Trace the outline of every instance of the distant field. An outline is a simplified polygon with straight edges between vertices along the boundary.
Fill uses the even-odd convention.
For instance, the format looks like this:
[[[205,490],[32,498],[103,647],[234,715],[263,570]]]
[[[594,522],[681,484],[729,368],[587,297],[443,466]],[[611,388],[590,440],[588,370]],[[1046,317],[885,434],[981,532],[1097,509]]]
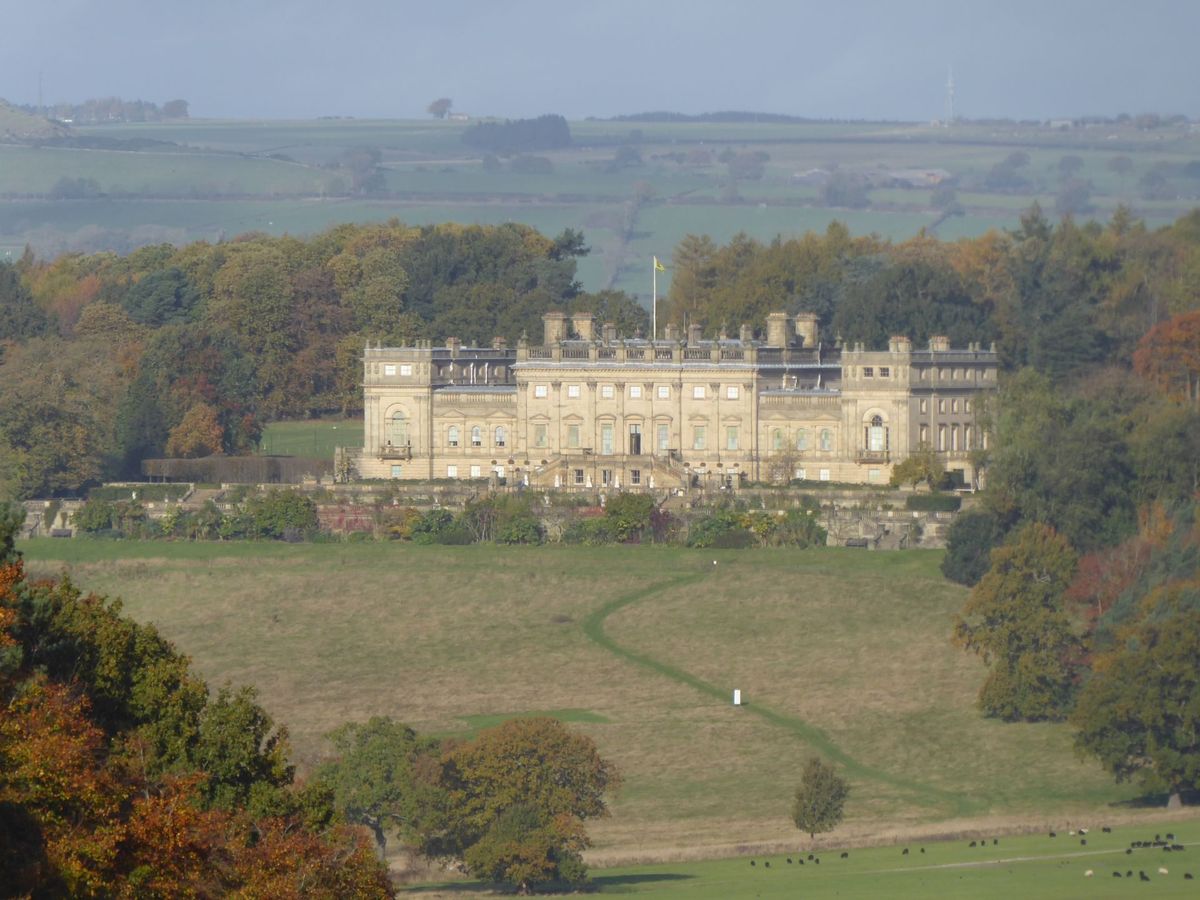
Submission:
[[[838,840],[856,842],[940,830],[1023,827],[1111,815],[1137,792],[1073,755],[1069,730],[1062,725],[1006,725],[980,718],[972,704],[984,671],[978,661],[951,646],[948,631],[966,592],[940,578],[937,552],[869,553],[842,550],[705,552],[668,548],[461,548],[396,545],[189,544],[42,540],[23,544],[33,574],[68,571],[83,587],[122,596],[131,615],[158,623],[211,681],[256,684],[268,709],[290,728],[299,758],[309,765],[325,752],[322,735],[343,721],[388,714],[430,734],[465,732],[507,715],[548,711],[593,737],[627,776],[609,819],[594,825],[597,861],[729,855],[742,846],[795,846],[796,834],[788,818],[790,798],[806,756],[818,751],[836,762],[852,781],[853,793]],[[735,709],[728,699],[736,686],[749,704]]]
[[[1068,153],[1084,161],[1078,176],[1093,183],[1094,216],[1104,219],[1123,201],[1154,226],[1169,223],[1200,201],[1200,182],[1176,177],[1174,200],[1141,200],[1138,180],[1157,166],[1175,167],[1200,159],[1200,135],[1181,127],[1148,132],[1110,126],[1062,131],[1026,126],[957,126],[952,129],[898,123],[665,123],[589,121],[571,123],[574,146],[542,154],[553,160],[554,173],[536,176],[484,171],[480,156],[460,141],[466,125],[457,122],[327,119],[307,121],[194,121],[79,128],[82,136],[165,141],[177,146],[152,151],[92,150],[0,145],[0,254],[18,255],[27,242],[44,254],[101,249],[126,250],[145,243],[224,239],[249,230],[306,236],[342,222],[371,222],[397,218],[415,225],[449,221],[490,224],[517,220],[553,234],[569,227],[582,231],[593,252],[580,266],[580,280],[589,291],[612,286],[649,300],[643,269],[649,255],[667,258],[684,234],[705,233],[722,242],[741,230],[761,240],[823,230],[836,219],[854,231],[902,241],[936,220],[928,189],[875,189],[870,192],[871,208],[854,211],[821,206],[818,188],[793,176],[816,168],[858,172],[887,169],[941,169],[960,178],[979,178],[1015,150],[1028,153],[1028,188],[1020,193],[962,192],[966,215],[942,222],[936,234],[951,239],[1016,226],[1019,214],[1036,199],[1051,213],[1062,181],[1057,164]],[[346,149],[368,146],[379,150],[389,196],[375,199],[345,196],[348,174],[336,166]],[[736,183],[737,202],[729,202],[730,174],[718,157],[725,151],[767,153],[763,178]],[[43,196],[62,177],[95,179],[105,198],[47,201]],[[621,146],[636,148],[642,162],[615,170],[609,164]],[[1117,154],[1131,158],[1133,173],[1118,177],[1109,166]],[[669,270],[658,287],[669,289]]]
[[[361,419],[329,419],[325,420],[283,421],[268,424],[264,430],[259,452],[264,455],[286,455],[312,457],[332,458],[335,448],[341,446],[362,447],[363,423]]]

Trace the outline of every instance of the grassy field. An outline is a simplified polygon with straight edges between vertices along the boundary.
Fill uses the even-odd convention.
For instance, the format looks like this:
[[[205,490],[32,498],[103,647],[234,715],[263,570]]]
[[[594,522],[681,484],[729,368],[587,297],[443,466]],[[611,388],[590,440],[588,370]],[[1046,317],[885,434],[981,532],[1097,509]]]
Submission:
[[[980,718],[972,704],[983,673],[979,662],[951,646],[947,635],[965,591],[940,579],[937,552],[873,554],[841,550],[706,552],[661,548],[457,548],[396,545],[181,544],[42,540],[22,545],[34,574],[68,571],[85,588],[123,596],[128,613],[156,624],[185,651],[209,681],[255,684],[267,708],[290,728],[299,761],[309,766],[328,750],[321,736],[344,721],[386,714],[431,734],[466,732],[511,715],[539,712],[558,716],[593,738],[626,776],[611,817],[593,825],[596,864],[649,859],[691,859],[796,846],[788,805],[805,759],[816,751],[835,761],[853,782],[846,820],[832,839],[847,844],[976,829],[1004,831],[1132,813],[1118,808],[1137,794],[1072,753],[1070,732],[1062,725],[1006,725]],[[737,709],[728,700],[736,686],[749,703]]]
[[[1196,881],[1185,874],[1200,875],[1200,823],[1191,816],[1118,825],[1105,834],[1095,822],[1082,839],[1067,822],[1057,826],[1056,838],[1043,834],[995,837],[985,832],[960,836],[954,840],[919,840],[845,851],[838,844],[821,840],[815,849],[798,840],[796,850],[767,855],[750,854],[719,860],[620,867],[592,871],[596,893],[705,900],[737,897],[874,899],[881,898],[971,897],[980,900],[1089,898],[1124,897],[1144,889],[1155,897],[1196,897]],[[461,898],[487,890],[473,881],[418,885],[407,892],[415,896]],[[1135,840],[1152,840],[1155,834],[1172,833],[1186,851],[1166,853],[1158,848],[1126,850]],[[1145,871],[1149,884],[1138,876]]]
[[[141,151],[0,145],[0,254],[18,255],[27,241],[44,253],[105,248],[123,250],[145,243],[219,239],[247,231],[308,235],[342,222],[382,221],[394,217],[415,224],[451,221],[487,224],[517,220],[554,234],[569,226],[582,231],[594,254],[580,266],[580,278],[589,291],[612,286],[649,299],[643,263],[652,254],[669,259],[671,250],[687,233],[706,233],[721,241],[740,231],[763,240],[823,229],[836,218],[854,230],[902,241],[937,219],[928,190],[877,189],[870,192],[871,208],[857,211],[822,207],[816,186],[796,181],[795,174],[815,168],[860,172],[884,169],[942,169],[962,179],[977,179],[1016,149],[1028,154],[1028,189],[1018,193],[961,192],[966,214],[940,224],[937,235],[951,239],[1015,225],[1019,215],[1035,198],[1051,211],[1061,182],[1057,164],[1065,154],[1078,155],[1084,164],[1078,176],[1093,182],[1095,217],[1106,218],[1119,201],[1129,203],[1153,226],[1169,223],[1197,203],[1200,193],[1196,180],[1173,176],[1174,200],[1142,201],[1137,179],[1161,165],[1172,171],[1200,157],[1200,136],[1181,126],[1150,132],[1114,126],[1059,131],[1031,126],[959,126],[953,129],[891,123],[662,123],[590,121],[572,123],[573,147],[546,153],[556,168],[550,175],[484,172],[479,154],[462,144],[463,123],[328,119],[308,121],[196,121],[80,127],[83,137],[163,141],[165,146]],[[348,175],[336,166],[346,149],[364,146],[379,149],[389,195],[371,200],[345,196]],[[738,202],[728,202],[729,172],[717,157],[724,151],[763,151],[769,156],[762,179],[737,182]],[[45,200],[44,195],[62,177],[94,179],[106,196],[87,200]],[[609,163],[621,145],[637,147],[641,164],[615,169]],[[1108,166],[1115,155],[1129,155],[1134,172],[1119,178]],[[669,289],[669,271],[658,287]]]
[[[332,458],[337,446],[362,447],[363,423],[361,419],[323,419],[321,420],[285,421],[270,423],[265,427],[259,452],[264,455],[286,455],[308,457]]]

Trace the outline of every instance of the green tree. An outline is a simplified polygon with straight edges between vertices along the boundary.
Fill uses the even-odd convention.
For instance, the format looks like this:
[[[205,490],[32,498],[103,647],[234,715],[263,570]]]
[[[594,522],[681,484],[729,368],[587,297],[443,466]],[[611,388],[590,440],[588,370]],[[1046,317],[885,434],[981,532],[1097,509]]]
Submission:
[[[399,829],[403,833],[412,833],[422,809],[428,807],[435,788],[427,781],[421,782],[415,772],[420,758],[431,756],[436,747],[435,742],[419,738],[411,728],[387,718],[374,717],[364,724],[348,723],[327,735],[338,754],[336,759],[320,767],[316,777],[332,789],[335,805],[348,821],[368,827],[374,836],[380,858],[385,855],[388,830]]]
[[[991,564],[990,553],[1004,537],[1004,530],[996,514],[986,509],[976,509],[959,514],[951,524],[947,534],[946,551],[940,567],[943,574],[948,580],[974,587],[987,572]]]
[[[845,802],[849,794],[849,783],[839,776],[833,766],[814,756],[810,758],[805,766],[800,785],[796,791],[791,818],[798,829],[809,834],[812,840],[817,833],[833,830],[842,821]]]
[[[1080,754],[1094,756],[1121,782],[1137,777],[1147,790],[1167,792],[1176,804],[1182,791],[1200,789],[1200,667],[1200,609],[1196,608],[1196,588],[1190,588],[1192,608],[1186,608],[1186,586],[1163,587],[1142,619],[1124,632],[1120,646],[1096,659],[1092,676],[1083,688],[1071,721],[1078,730],[1075,743]]]
[[[287,762],[288,741],[286,728],[276,728],[271,718],[257,702],[256,692],[250,686],[235,690],[225,686],[206,705],[199,721],[196,739],[190,754],[192,763],[210,775],[201,793],[210,807],[225,809],[248,806],[260,814],[278,814],[281,802],[280,791],[292,783],[294,768]]]
[[[936,453],[931,448],[922,448],[894,467],[890,481],[892,486],[908,484],[915,488],[919,484],[924,483],[932,490],[937,490],[945,474],[945,469]]]
[[[444,97],[433,100],[427,107],[427,112],[432,116],[439,119],[445,119],[453,105],[452,99]]]
[[[1034,721],[1063,718],[1072,700],[1080,644],[1064,609],[1063,594],[1073,578],[1077,557],[1067,541],[1050,527],[1034,523],[1021,528],[1010,543],[991,552],[992,566],[972,591],[956,623],[955,638],[961,646],[981,656],[991,670],[980,691],[979,704],[985,715],[1010,720]]]

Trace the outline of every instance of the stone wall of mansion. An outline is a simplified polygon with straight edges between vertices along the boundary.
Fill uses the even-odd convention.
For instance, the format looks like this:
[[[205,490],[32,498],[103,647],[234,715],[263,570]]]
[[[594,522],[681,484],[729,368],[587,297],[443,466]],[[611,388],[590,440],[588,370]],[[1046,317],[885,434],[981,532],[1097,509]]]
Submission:
[[[761,339],[744,326],[737,337],[703,340],[697,327],[684,332],[669,325],[662,339],[619,338],[610,324],[597,329],[591,315],[551,313],[544,317],[544,340],[537,346],[523,338],[514,349],[498,338],[489,349],[464,347],[452,338],[443,346],[367,347],[364,354],[364,445],[355,465],[358,477],[407,479],[504,478],[508,482],[563,489],[716,487],[750,481],[782,481],[794,478],[857,483],[887,483],[893,466],[921,448],[936,450],[948,468],[973,481],[971,452],[987,441],[977,422],[978,397],[996,387],[997,353],[975,344],[953,350],[942,336],[918,350],[907,337],[893,337],[886,352],[822,343],[814,315],[771,314]]]

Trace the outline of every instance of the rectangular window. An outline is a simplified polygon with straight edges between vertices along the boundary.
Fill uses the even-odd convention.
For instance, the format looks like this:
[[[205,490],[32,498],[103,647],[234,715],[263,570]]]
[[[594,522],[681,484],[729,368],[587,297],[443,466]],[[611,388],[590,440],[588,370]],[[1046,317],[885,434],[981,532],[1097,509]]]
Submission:
[[[730,400],[735,400],[739,399],[739,386],[731,385],[726,387],[726,397]]]
[[[938,432],[938,451],[946,451],[946,429],[945,425],[939,425]]]
[[[614,427],[611,423],[606,423],[601,425],[601,454],[606,455],[611,455],[614,451],[613,447]]]
[[[601,469],[601,482],[603,486],[609,486],[612,482],[612,470],[608,469]]]
[[[661,423],[657,425],[657,450],[666,452],[669,449],[670,429],[669,425]]]
[[[457,465],[447,465],[447,478],[458,478],[458,469]]]
[[[391,478],[397,478],[401,477],[402,473],[402,465],[393,464],[391,467]]]
[[[604,399],[612,399],[614,396],[614,386],[610,384],[601,386],[601,397]]]
[[[539,399],[548,397],[548,386],[543,384],[534,386],[534,397]]]
[[[972,410],[972,401],[969,399],[964,399],[964,406],[965,412],[970,413]]]
[[[924,424],[920,425],[919,442],[922,446],[928,445],[928,426]]]
[[[951,404],[951,408],[953,413],[957,413],[959,410],[959,402],[957,398],[952,400]]]
[[[890,378],[890,367],[880,367],[879,372],[879,377],[884,378]]]
[[[384,366],[384,376],[392,376],[396,375],[396,365],[386,364]]]
[[[873,367],[865,366],[862,370],[862,374],[864,378],[872,378],[874,374]]]
[[[401,364],[399,368],[399,374],[402,376],[411,376],[413,373],[412,364]]]
[[[470,465],[470,478],[481,478],[481,467],[478,465]]]
[[[579,398],[581,393],[581,386],[577,384],[571,384],[567,386],[567,396],[572,399]]]
[[[642,399],[642,387],[639,385],[631,385],[629,389],[629,395],[631,399]]]
[[[692,393],[693,399],[705,399],[706,395],[704,385],[693,386]]]
[[[585,481],[585,476],[584,469],[576,468],[573,471],[575,485],[580,486],[584,485]]]
[[[806,469],[802,467],[794,469],[794,478],[798,480],[806,480]]]
[[[630,481],[631,485],[641,485],[640,470],[638,469],[631,469],[630,472]]]
[[[701,425],[693,426],[693,449],[698,450],[704,450],[706,443],[706,426]]]
[[[670,399],[670,387],[663,385],[665,386],[658,386],[657,391],[657,395],[658,399]]]
[[[939,367],[938,372],[938,379],[946,379],[946,369]]]
[[[535,424],[534,429],[534,446],[537,448],[544,448],[548,445],[547,425],[543,424]]]
[[[924,414],[927,413],[927,400],[922,398],[919,402],[920,413]]]
[[[819,469],[819,481],[830,481],[830,469]]]
[[[726,450],[738,450],[738,426],[727,426],[726,431]]]
[[[567,425],[567,446],[570,448],[580,448],[580,426],[576,424]]]
[[[868,481],[876,483],[881,480],[880,474],[880,470],[876,468],[868,469]]]
[[[938,412],[943,415],[946,411],[946,403],[945,399],[939,399],[938,404]]]

